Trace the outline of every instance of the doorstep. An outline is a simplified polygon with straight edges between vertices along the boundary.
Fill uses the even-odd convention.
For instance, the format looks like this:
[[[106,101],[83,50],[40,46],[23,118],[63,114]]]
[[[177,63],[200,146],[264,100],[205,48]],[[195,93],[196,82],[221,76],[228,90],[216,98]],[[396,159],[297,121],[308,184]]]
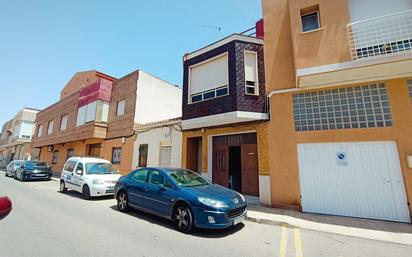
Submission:
[[[258,223],[272,225],[283,225],[322,232],[331,233],[347,236],[381,241],[408,245],[412,245],[412,224],[367,219],[318,214],[304,213],[297,211],[265,207],[257,204],[249,203],[247,216],[246,220]]]

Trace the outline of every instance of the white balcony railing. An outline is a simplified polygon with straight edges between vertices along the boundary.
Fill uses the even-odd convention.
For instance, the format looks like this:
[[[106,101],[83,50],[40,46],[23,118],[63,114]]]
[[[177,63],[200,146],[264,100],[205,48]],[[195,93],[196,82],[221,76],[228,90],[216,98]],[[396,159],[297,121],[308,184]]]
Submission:
[[[412,10],[401,12],[383,16],[363,21],[355,22],[347,25],[348,37],[352,60],[366,59],[373,58],[380,56],[400,54],[407,52],[412,52]]]

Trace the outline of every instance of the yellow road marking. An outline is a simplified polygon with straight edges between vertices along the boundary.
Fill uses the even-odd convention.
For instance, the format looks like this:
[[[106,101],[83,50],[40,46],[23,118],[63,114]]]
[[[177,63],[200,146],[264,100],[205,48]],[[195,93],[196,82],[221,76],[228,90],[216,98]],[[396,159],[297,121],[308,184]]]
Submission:
[[[287,230],[286,225],[282,225],[282,229],[280,245],[279,253],[279,257],[285,257],[286,252],[287,240]]]
[[[300,230],[297,228],[296,227],[294,231],[295,247],[295,253],[296,257],[303,257],[302,250],[302,245],[301,241]]]

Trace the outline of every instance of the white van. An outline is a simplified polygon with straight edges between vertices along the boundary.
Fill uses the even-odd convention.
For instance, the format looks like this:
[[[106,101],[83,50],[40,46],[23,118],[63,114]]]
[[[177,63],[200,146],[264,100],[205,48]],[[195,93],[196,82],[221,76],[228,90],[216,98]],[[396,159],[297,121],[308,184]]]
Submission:
[[[77,191],[83,194],[84,199],[89,199],[96,196],[113,195],[114,193],[114,187],[118,180],[121,176],[118,171],[115,170],[109,161],[103,159],[88,157],[71,157],[66,162],[61,173],[60,186],[60,192],[65,193],[68,189]]]

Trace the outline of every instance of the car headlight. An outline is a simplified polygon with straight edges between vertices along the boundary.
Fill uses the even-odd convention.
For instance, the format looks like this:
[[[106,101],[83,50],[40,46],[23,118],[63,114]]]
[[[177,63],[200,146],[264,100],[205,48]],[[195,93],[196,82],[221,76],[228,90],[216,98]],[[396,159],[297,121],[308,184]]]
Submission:
[[[103,184],[103,183],[104,182],[99,179],[93,179],[92,184],[96,185]]]
[[[229,206],[225,203],[221,201],[204,197],[198,197],[199,202],[207,206],[215,208],[224,208]]]
[[[244,203],[245,201],[246,203],[246,201],[245,197],[241,194],[239,192],[239,195]]]

